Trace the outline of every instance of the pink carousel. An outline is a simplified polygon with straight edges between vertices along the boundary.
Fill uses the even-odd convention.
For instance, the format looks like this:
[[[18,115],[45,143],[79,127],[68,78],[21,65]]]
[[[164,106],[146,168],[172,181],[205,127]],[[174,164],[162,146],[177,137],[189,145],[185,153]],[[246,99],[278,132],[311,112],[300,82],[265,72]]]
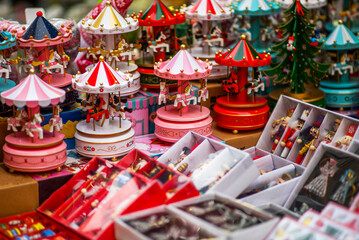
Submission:
[[[59,115],[60,109],[57,105],[65,100],[65,91],[52,86],[41,80],[35,73],[33,69],[31,69],[28,76],[18,85],[1,93],[1,101],[9,106],[13,106],[14,117],[8,118],[8,129],[14,132],[5,137],[5,145],[3,146],[4,156],[4,163],[11,171],[32,172],[40,172],[55,169],[59,170],[66,160],[66,143],[63,142],[64,134],[59,132],[62,128],[62,121]],[[53,105],[53,115],[49,123],[50,127],[49,131],[42,129],[41,125],[43,118],[40,113],[40,107],[47,107]]]
[[[86,119],[78,123],[76,127],[77,131],[75,134],[76,146],[77,152],[83,156],[92,157],[98,156],[104,158],[115,158],[126,154],[134,148],[134,138],[135,132],[130,121],[126,118],[125,111],[129,112],[133,111],[121,104],[121,96],[122,92],[127,92],[133,77],[132,74],[126,74],[115,70],[106,62],[104,57],[100,55],[99,61],[93,68],[83,74],[74,76],[73,78],[72,85],[75,90],[86,93],[86,98],[80,102],[86,114]]]
[[[212,120],[209,109],[196,104],[201,103],[208,98],[206,79],[212,72],[212,64],[208,62],[196,59],[186,50],[184,45],[181,45],[181,50],[172,58],[164,62],[156,63],[154,67],[154,74],[160,78],[178,81],[178,89],[177,94],[169,95],[165,81],[160,83],[161,88],[159,101],[164,102],[165,106],[157,110],[157,116],[154,121],[155,125],[155,133],[158,138],[164,141],[171,142],[175,142],[189,131],[194,131],[202,135],[207,136],[212,133]],[[192,94],[193,88],[189,80],[197,80],[201,78],[202,86],[197,97]],[[173,100],[175,104],[167,106],[167,100]]]

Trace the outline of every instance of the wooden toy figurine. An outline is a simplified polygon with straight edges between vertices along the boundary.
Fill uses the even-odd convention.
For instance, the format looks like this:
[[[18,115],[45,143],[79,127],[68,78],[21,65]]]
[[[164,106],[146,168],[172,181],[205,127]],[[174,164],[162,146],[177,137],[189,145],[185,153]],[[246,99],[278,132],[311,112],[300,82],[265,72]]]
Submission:
[[[272,135],[271,137],[274,142],[271,152],[273,153],[275,150],[291,118],[294,112],[295,108],[293,108],[288,111],[286,116],[279,119],[278,119],[272,123],[273,131],[272,130]]]
[[[81,102],[86,112],[86,121],[79,122],[76,127],[77,131],[75,134],[76,144],[76,149],[79,154],[90,157],[98,156],[106,158],[118,157],[127,153],[134,148],[134,131],[132,127],[132,123],[126,119],[125,112],[131,110],[121,106],[120,95],[123,91],[127,91],[128,86],[128,82],[133,80],[130,74],[125,74],[114,70],[105,61],[104,57],[100,56],[99,61],[94,68],[82,74],[73,77],[73,89],[86,93],[87,97]],[[119,95],[117,98],[115,95]]]
[[[357,125],[353,124],[351,124],[348,128],[346,134],[340,141],[336,142],[336,146],[344,150],[347,150],[358,127]]]
[[[28,77],[24,79],[15,87],[1,93],[1,98],[2,102],[13,107],[14,116],[8,119],[8,128],[12,129],[13,133],[5,137],[5,145],[3,146],[4,156],[4,163],[12,171],[35,172],[46,171],[59,168],[63,165],[67,158],[66,151],[66,143],[63,142],[64,134],[58,132],[62,127],[62,121],[59,115],[59,109],[56,105],[65,100],[65,91],[52,86],[46,83],[39,78],[32,68]],[[53,117],[50,121],[50,132],[42,129],[41,125],[43,118],[40,113],[40,107],[46,107],[53,104]],[[17,129],[21,127],[20,133]]]

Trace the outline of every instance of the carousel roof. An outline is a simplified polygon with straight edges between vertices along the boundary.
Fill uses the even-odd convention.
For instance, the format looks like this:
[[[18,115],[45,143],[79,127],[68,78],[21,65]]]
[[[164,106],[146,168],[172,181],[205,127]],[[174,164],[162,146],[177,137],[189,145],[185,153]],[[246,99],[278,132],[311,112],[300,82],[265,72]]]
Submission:
[[[339,20],[339,24],[327,38],[323,46],[324,49],[331,50],[341,50],[358,48],[359,46],[359,42],[358,37],[357,37],[345,26],[341,20]]]
[[[270,64],[271,60],[271,55],[265,52],[261,54],[256,51],[247,41],[245,35],[242,35],[240,40],[233,48],[228,50],[226,53],[218,52],[215,56],[215,60],[218,64],[227,66],[242,67],[255,67],[264,66]]]
[[[186,13],[186,18],[190,19],[201,20],[219,20],[231,18],[234,16],[233,12],[234,14],[233,8],[223,7],[215,0],[200,0],[196,3],[188,7],[184,7],[181,11]]]
[[[130,32],[135,31],[138,27],[138,20],[130,17],[124,18],[117,10],[112,7],[111,1],[107,1],[105,7],[98,16],[93,20],[91,16],[89,19],[82,19],[81,26],[84,32],[96,34],[118,34]]]
[[[65,100],[65,91],[61,89],[52,86],[43,81],[41,78],[36,75],[34,70],[30,70],[30,74],[16,86],[12,88],[1,93],[1,101],[6,104],[10,106],[14,105],[17,107],[29,106],[27,107],[33,108],[38,106],[43,107],[49,106],[51,104],[56,105]]]
[[[300,0],[301,3],[305,8],[310,9],[314,9],[322,7],[326,5],[327,5],[327,0]],[[295,0],[279,0],[280,3],[282,8],[288,8],[292,5]]]
[[[12,34],[5,30],[4,30],[0,32],[0,50],[7,49],[15,46],[16,44],[16,38],[15,34]]]
[[[280,7],[280,3],[278,1],[276,2],[273,0],[241,0],[234,4],[233,3],[234,7],[235,14],[239,15],[256,16],[260,16],[269,15],[277,13],[279,13],[281,9]]]
[[[185,22],[185,15],[177,10],[173,13],[165,6],[161,0],[154,0],[154,1],[151,5],[144,13],[140,12],[138,16],[139,24],[141,26],[166,26],[178,24]]]
[[[111,93],[120,91],[128,87],[128,81],[132,81],[131,74],[126,74],[119,71],[116,71],[104,61],[104,57],[100,56],[99,61],[94,68],[83,74],[75,76],[72,80],[72,87],[78,91],[89,93]]]
[[[181,45],[181,49],[173,58],[166,61],[155,64],[154,69],[154,74],[159,77],[167,79],[180,80],[191,80],[205,78],[212,73],[212,64],[208,62],[205,62],[195,58],[186,50],[184,45]]]
[[[30,47],[34,46],[38,47],[42,47],[64,43],[72,39],[71,27],[66,28],[63,26],[59,29],[52,25],[47,19],[43,17],[43,13],[41,11],[37,12],[37,16],[34,20],[29,26],[28,28],[23,27],[24,30],[25,31],[18,35],[18,40],[19,46],[26,47]]]

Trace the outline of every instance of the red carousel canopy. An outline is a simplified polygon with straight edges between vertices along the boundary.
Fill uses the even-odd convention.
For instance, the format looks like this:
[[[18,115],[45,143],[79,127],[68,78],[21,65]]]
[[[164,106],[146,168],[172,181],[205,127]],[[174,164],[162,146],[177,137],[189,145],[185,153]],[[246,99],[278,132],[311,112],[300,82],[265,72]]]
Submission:
[[[142,12],[138,14],[139,25],[142,26],[167,26],[179,24],[185,22],[185,14],[181,13],[177,10],[173,13],[171,13],[169,9],[160,1],[162,0],[154,0],[154,1],[150,7],[143,13]]]
[[[247,41],[245,35],[242,35],[240,40],[233,48],[228,50],[226,53],[218,52],[215,56],[215,60],[218,64],[227,66],[240,67],[257,67],[264,66],[270,64],[271,60],[270,54],[265,52],[261,54],[256,51]]]

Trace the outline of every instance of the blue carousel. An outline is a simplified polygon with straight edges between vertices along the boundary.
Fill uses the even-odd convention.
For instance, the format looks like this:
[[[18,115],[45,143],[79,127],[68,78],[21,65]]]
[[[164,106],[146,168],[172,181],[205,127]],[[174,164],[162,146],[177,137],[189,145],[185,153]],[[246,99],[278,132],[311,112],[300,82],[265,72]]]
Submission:
[[[15,34],[12,34],[5,30],[4,30],[0,32],[0,93],[5,90],[9,89],[15,86],[15,82],[9,79],[10,74],[11,70],[11,64],[8,60],[8,54],[9,56],[8,50],[16,45],[16,38]]]
[[[322,48],[329,52],[332,60],[332,65],[328,72],[329,78],[320,82],[320,89],[326,93],[326,105],[329,107],[342,109],[359,106],[359,82],[358,75],[354,75],[355,67],[354,61],[356,61],[356,57],[354,57],[354,50],[359,47],[359,39],[345,26],[341,20],[339,20],[338,25],[326,39]]]

